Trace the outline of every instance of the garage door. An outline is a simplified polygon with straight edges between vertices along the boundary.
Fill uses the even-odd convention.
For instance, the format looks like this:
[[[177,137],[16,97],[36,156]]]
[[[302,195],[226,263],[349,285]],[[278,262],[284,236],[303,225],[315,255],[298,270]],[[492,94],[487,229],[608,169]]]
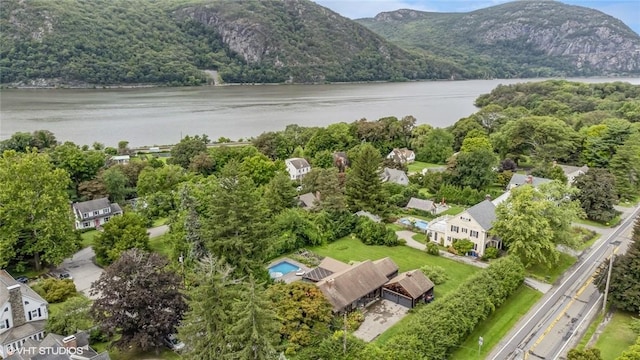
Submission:
[[[383,288],[382,291],[382,298],[393,302],[400,305],[404,306],[408,308],[412,308],[412,300],[409,298],[402,295],[389,290]]]

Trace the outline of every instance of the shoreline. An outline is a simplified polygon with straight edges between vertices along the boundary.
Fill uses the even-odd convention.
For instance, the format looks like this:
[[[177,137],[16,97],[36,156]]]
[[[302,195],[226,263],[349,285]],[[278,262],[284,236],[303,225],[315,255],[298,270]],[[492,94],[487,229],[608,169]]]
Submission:
[[[629,78],[634,76],[626,75],[604,75],[602,76],[562,77],[511,78],[470,79],[425,79],[398,81],[389,81],[385,80],[371,81],[337,82],[294,83],[225,83],[196,85],[174,86],[163,84],[117,84],[107,85],[85,84],[62,84],[51,85],[44,79],[32,80],[43,84],[41,85],[28,84],[23,85],[11,84],[0,84],[0,90],[8,89],[15,90],[60,90],[64,89],[75,90],[99,90],[122,89],[166,88],[187,88],[210,87],[254,86],[279,86],[302,85],[326,85],[367,84],[396,83],[431,82],[457,82],[487,80],[485,81],[500,80],[558,80],[569,79],[592,78],[608,79]]]

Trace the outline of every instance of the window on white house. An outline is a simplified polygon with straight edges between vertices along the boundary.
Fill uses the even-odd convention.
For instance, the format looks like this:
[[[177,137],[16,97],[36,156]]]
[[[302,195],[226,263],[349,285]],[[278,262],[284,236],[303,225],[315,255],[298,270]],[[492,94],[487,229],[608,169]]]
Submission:
[[[105,217],[104,220],[104,222],[108,222],[110,218],[109,217]]]
[[[8,320],[4,320],[6,321],[0,323],[0,330],[5,329],[9,328],[8,327]]]
[[[478,238],[479,236],[479,235],[478,231],[471,230],[470,232],[470,236],[473,237]]]
[[[84,213],[83,216],[83,218],[87,218],[89,216],[88,213]]]
[[[459,227],[457,226],[451,225],[451,231],[454,232],[458,233],[459,231]]]
[[[94,216],[99,214],[99,211],[97,210],[93,212],[93,214]]]
[[[467,233],[468,231],[468,229],[466,228],[462,228],[461,231],[463,233]]]
[[[105,213],[110,213],[110,208],[106,208],[102,211]]]
[[[83,225],[83,227],[88,227],[89,226],[89,222],[84,222]]]

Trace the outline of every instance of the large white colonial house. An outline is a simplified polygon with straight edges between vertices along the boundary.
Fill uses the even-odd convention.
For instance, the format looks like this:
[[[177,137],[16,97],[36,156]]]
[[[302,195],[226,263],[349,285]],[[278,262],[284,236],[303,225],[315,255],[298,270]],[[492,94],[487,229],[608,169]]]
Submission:
[[[432,241],[441,243],[445,246],[450,246],[457,240],[467,239],[474,243],[474,251],[476,256],[483,256],[487,247],[501,247],[501,241],[488,233],[496,219],[496,205],[488,200],[484,200],[463,212],[454,216],[444,216],[433,221],[429,225],[427,233]]]
[[[48,314],[47,307],[48,303],[39,295],[28,286],[18,282],[8,273],[4,270],[0,270],[0,357],[5,358],[9,357],[29,339],[36,340],[42,340],[45,334],[44,329]]]
[[[73,204],[72,207],[75,218],[75,228],[79,230],[84,229],[97,228],[108,222],[111,217],[116,215],[120,215],[123,213],[121,207],[116,203],[111,203],[107,197]]]
[[[311,171],[311,167],[307,160],[303,158],[291,158],[285,160],[285,164],[291,180],[297,180],[302,179],[305,175]]]

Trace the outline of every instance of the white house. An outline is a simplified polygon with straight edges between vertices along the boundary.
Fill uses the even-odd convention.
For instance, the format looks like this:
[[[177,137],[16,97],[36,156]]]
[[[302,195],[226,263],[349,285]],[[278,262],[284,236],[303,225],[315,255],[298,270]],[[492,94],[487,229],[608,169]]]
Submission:
[[[589,167],[585,165],[585,166],[580,167],[567,165],[557,165],[560,166],[568,180],[568,184],[571,185],[575,180],[575,178],[586,173],[589,169]]]
[[[297,180],[302,179],[305,175],[311,171],[311,167],[307,160],[303,158],[291,158],[285,160],[285,164],[290,175],[290,180]]]
[[[492,228],[493,223],[496,219],[495,206],[490,200],[484,200],[463,212],[455,216],[450,217],[447,222],[444,245],[449,247],[456,240],[468,239],[474,243],[474,250],[477,256],[483,256],[484,252],[487,247],[501,247],[501,242],[487,233]]]
[[[120,206],[116,203],[110,203],[107,197],[73,204],[72,207],[75,218],[76,219],[75,224],[76,229],[83,229],[96,228],[101,226],[110,220],[111,217],[117,215],[121,215],[123,212]]]
[[[390,159],[398,163],[403,163],[401,164],[408,163],[413,163],[415,160],[415,152],[406,148],[397,149],[399,148],[395,148],[387,155],[387,159]]]
[[[128,164],[130,161],[130,156],[128,155],[121,155],[119,156],[113,156],[110,158],[111,162],[118,164]]]
[[[27,285],[19,283],[9,274],[4,270],[0,270],[0,357],[5,358],[12,354],[25,343],[28,339],[36,340],[43,340],[45,332],[44,329],[47,318],[48,320],[47,302]]]
[[[383,182],[390,182],[405,186],[409,184],[409,180],[407,175],[404,171],[385,167],[382,172],[381,177]]]

